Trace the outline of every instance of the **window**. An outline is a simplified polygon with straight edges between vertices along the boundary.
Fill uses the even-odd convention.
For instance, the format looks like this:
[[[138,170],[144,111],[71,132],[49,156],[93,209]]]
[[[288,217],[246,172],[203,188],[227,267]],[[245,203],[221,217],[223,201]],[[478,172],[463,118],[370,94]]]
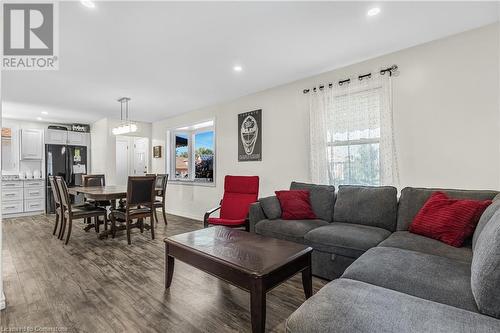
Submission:
[[[374,77],[352,80],[346,84],[333,84],[327,87],[312,90],[309,95],[310,147],[310,163],[309,167],[311,181],[320,184],[387,185],[399,186],[399,177],[396,148],[393,127],[392,92],[391,76],[375,75]]]
[[[380,185],[380,177],[380,87],[347,94],[343,93],[333,96],[333,101],[327,118],[328,124],[327,138],[328,156],[331,181],[334,185],[345,184],[368,185]]]
[[[169,162],[170,166],[168,169],[170,170],[174,180],[197,183],[205,183],[209,184],[214,182],[215,152],[215,134],[213,121],[205,122],[175,129],[170,133],[170,145],[171,145]]]

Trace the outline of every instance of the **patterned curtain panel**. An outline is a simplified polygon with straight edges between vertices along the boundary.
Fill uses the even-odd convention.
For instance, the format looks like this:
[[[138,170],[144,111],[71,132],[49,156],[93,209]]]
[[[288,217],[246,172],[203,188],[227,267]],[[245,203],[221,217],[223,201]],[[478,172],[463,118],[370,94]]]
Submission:
[[[393,127],[392,96],[391,78],[387,75],[377,75],[372,78],[356,79],[342,85],[335,84],[332,88],[327,87],[311,91],[308,95],[310,112],[310,164],[311,182],[336,185],[345,184],[372,185],[399,185],[399,179],[396,150]]]

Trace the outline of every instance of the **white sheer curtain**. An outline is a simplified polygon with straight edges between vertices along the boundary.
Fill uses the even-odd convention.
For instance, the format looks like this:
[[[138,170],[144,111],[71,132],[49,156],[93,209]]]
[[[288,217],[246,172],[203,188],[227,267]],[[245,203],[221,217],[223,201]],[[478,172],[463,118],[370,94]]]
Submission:
[[[328,149],[327,136],[328,130],[327,126],[328,110],[331,106],[333,98],[332,90],[328,88],[323,89],[313,89],[309,94],[310,126],[310,171],[311,181],[316,184],[328,184],[331,178],[330,171],[330,166],[328,154]]]
[[[316,183],[327,184],[399,185],[399,176],[393,127],[392,96],[391,78],[387,75],[377,75],[372,78],[352,79],[350,83],[346,83],[341,86],[334,84],[332,88],[314,89],[309,93],[310,123],[310,170],[311,180]]]

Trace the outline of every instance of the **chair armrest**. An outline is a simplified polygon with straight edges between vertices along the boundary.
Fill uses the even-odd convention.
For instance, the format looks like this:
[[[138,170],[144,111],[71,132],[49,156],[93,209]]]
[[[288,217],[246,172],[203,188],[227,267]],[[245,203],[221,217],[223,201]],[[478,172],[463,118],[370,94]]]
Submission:
[[[259,202],[255,202],[250,205],[249,212],[249,231],[251,232],[255,232],[255,224],[260,221],[266,219],[266,217],[262,208]]]
[[[219,206],[211,209],[205,213],[204,218],[204,226],[207,227],[208,225],[208,219],[210,216],[212,214],[221,208],[220,204]]]

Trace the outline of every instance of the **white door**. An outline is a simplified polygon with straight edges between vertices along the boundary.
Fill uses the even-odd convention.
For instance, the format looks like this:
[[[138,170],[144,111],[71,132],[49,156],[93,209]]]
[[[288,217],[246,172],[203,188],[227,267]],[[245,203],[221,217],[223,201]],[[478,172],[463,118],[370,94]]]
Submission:
[[[129,161],[129,155],[128,151],[129,141],[127,137],[116,137],[116,185],[127,185],[127,181],[129,173],[129,167],[128,169]]]
[[[147,138],[134,138],[133,161],[133,175],[145,175],[148,171],[147,167],[149,143]]]

